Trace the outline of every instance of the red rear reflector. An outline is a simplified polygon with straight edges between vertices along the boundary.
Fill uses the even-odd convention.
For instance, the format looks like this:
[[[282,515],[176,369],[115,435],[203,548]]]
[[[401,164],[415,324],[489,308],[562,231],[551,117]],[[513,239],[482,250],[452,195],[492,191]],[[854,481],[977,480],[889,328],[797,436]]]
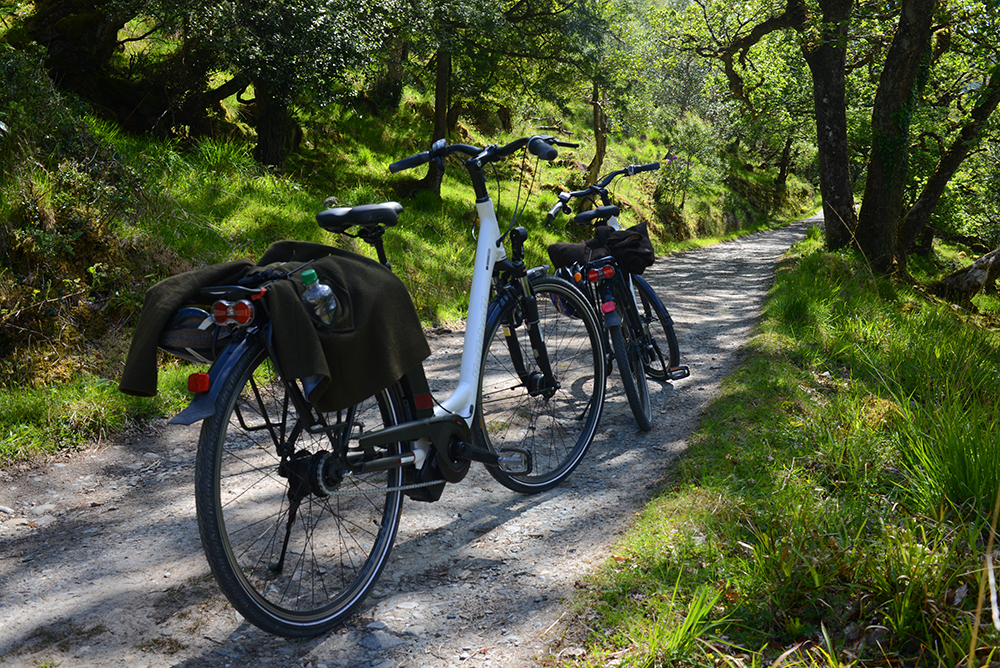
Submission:
[[[431,393],[426,393],[422,394],[414,395],[414,400],[417,410],[425,410],[433,407],[433,399]]]
[[[592,282],[596,282],[600,277],[600,273],[597,269],[592,269],[588,271],[588,280]]]
[[[605,278],[609,278],[613,277],[615,273],[615,268],[611,265],[606,265],[601,270]]]
[[[602,313],[608,313],[615,310],[616,306],[613,301],[610,301],[602,303],[601,307]]]
[[[188,388],[190,392],[197,394],[207,392],[210,386],[210,377],[208,373],[200,372],[189,375],[188,380]]]

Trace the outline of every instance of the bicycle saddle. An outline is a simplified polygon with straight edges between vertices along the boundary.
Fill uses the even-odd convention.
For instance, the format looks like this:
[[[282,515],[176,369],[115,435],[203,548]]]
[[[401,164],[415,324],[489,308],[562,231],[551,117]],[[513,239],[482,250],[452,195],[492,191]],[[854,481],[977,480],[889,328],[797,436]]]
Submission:
[[[378,204],[370,204],[351,207],[339,207],[327,209],[317,214],[316,219],[320,227],[335,233],[341,233],[354,226],[360,226],[366,229],[370,230],[382,225],[388,227],[395,226],[398,221],[398,215],[404,208],[397,202],[385,202]]]
[[[577,214],[573,219],[574,223],[581,224],[593,223],[595,221],[605,221],[612,217],[617,217],[620,212],[619,207],[610,205],[606,206],[601,206],[594,209]]]

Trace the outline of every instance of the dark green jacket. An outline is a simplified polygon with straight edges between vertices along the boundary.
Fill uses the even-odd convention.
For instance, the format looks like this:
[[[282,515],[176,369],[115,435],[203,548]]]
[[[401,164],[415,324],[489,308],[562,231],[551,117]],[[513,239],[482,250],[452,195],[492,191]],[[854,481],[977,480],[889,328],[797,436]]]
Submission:
[[[122,392],[138,396],[155,396],[157,389],[157,344],[160,334],[174,312],[185,304],[205,302],[199,290],[209,286],[235,284],[239,278],[266,267],[281,265],[287,271],[310,260],[321,281],[332,288],[338,303],[337,317],[329,328],[314,323],[298,297],[304,289],[299,275],[270,285],[264,298],[272,318],[274,342],[280,367],[288,378],[301,379],[319,376],[321,381],[309,393],[309,400],[322,411],[342,409],[359,402],[395,382],[431,354],[411,298],[402,282],[389,269],[365,257],[319,244],[283,240],[271,246],[257,264],[248,259],[215,265],[167,278],[147,291],[119,387]]]

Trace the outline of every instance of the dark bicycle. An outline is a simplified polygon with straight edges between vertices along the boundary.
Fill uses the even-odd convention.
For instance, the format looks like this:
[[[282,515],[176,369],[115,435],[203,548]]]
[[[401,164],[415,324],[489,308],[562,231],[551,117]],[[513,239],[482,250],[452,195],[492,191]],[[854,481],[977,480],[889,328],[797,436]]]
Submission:
[[[604,323],[603,346],[609,370],[613,359],[617,362],[626,396],[639,428],[647,432],[653,425],[647,377],[659,381],[683,379],[690,375],[688,367],[680,365],[679,347],[672,320],[666,308],[641,273],[656,258],[644,223],[622,231],[618,223],[619,208],[611,203],[608,187],[615,178],[659,169],[659,162],[630,166],[610,173],[596,183],[582,190],[560,193],[547,218],[550,224],[559,213],[572,213],[568,203],[575,198],[588,200],[597,207],[578,214],[572,219],[576,224],[594,226],[594,239],[578,243],[561,242],[549,247],[549,255],[556,269],[554,274],[571,282],[581,290],[591,307]]]

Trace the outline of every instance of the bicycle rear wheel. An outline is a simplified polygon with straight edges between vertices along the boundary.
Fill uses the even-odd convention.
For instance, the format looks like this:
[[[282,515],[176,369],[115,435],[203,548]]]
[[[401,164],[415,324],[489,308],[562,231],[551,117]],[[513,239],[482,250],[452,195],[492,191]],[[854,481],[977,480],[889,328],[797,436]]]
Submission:
[[[583,458],[594,437],[603,408],[605,392],[605,362],[602,350],[599,325],[592,309],[572,284],[554,277],[541,277],[531,281],[539,312],[539,324],[557,387],[539,390],[536,384],[542,376],[531,349],[520,302],[512,300],[492,315],[486,326],[484,354],[473,434],[476,445],[497,452],[506,447],[521,447],[531,452],[533,470],[527,475],[509,474],[495,467],[487,467],[494,478],[509,489],[530,494],[550,489],[569,476]]]
[[[652,350],[645,362],[645,372],[649,378],[660,381],[668,380],[669,371],[678,367],[680,363],[678,342],[671,317],[659,298],[645,279],[638,275],[633,275],[633,282],[639,301],[641,311],[640,316],[648,329]]]
[[[623,318],[622,325],[610,328],[611,343],[629,405],[640,430],[647,431],[652,430],[652,411],[647,381],[643,365],[643,355],[640,348],[643,344],[642,340],[636,337],[636,333]],[[620,305],[626,302],[616,300]]]
[[[386,565],[397,531],[403,494],[390,490],[402,484],[402,469],[343,476],[333,489],[316,482],[320,459],[358,453],[357,434],[405,421],[408,412],[399,388],[390,388],[349,410],[322,415],[327,425],[339,425],[337,429],[322,435],[305,431],[265,351],[259,345],[236,363],[217,400],[216,413],[204,422],[198,448],[195,488],[198,520],[204,551],[217,581],[232,605],[249,621],[267,632],[286,637],[309,637],[326,631],[345,621],[363,601]],[[384,454],[397,454],[402,446],[393,443]]]

